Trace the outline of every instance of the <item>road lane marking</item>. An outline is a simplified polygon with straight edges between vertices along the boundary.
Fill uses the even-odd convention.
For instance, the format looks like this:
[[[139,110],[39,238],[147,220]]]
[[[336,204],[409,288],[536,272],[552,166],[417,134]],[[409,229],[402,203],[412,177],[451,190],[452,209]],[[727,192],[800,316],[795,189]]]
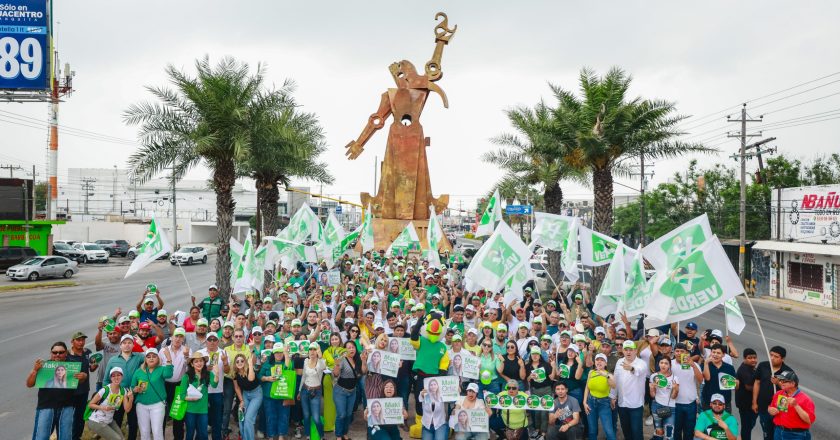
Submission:
[[[801,347],[794,343],[789,342],[777,339],[770,337],[766,337],[767,340],[771,340],[792,348],[799,349],[803,350],[816,355],[821,356],[834,361],[840,362],[840,358],[836,358],[828,355]],[[719,323],[717,321],[711,318],[707,317],[700,316],[696,318],[715,323]],[[761,338],[761,334],[747,330],[743,330],[744,333],[748,333]]]
[[[813,390],[802,386],[798,387],[810,395],[817,397],[839,408],[840,408],[840,401],[835,400]]]
[[[26,336],[30,335],[50,329],[58,326],[58,324],[54,324],[49,326],[44,327],[22,334],[11,337],[6,339],[0,340],[0,344],[7,342]]]

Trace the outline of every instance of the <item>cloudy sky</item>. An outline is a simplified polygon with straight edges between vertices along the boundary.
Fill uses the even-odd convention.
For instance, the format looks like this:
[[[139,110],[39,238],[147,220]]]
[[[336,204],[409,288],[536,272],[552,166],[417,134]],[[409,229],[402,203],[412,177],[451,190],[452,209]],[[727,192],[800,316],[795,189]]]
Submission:
[[[777,137],[780,152],[807,157],[837,151],[840,110],[840,58],[838,54],[840,2],[741,1],[737,2],[608,1],[602,2],[532,1],[362,1],[142,1],[56,1],[57,39],[62,61],[71,63],[76,91],[61,107],[61,125],[131,141],[137,130],[122,123],[122,112],[132,103],[150,99],[143,86],[165,84],[164,68],[168,63],[192,73],[194,60],[207,54],[214,60],[228,54],[253,65],[264,63],[270,83],[279,84],[289,77],[298,83],[296,97],[306,110],[317,113],[325,127],[330,150],[325,157],[337,182],[323,192],[357,200],[359,191],[373,191],[374,158],[383,156],[387,131],[376,134],[358,161],[345,160],[343,146],[355,138],[378,103],[380,94],[392,83],[387,68],[391,62],[405,58],[420,66],[430,59],[434,46],[434,13],[442,9],[459,29],[443,56],[444,78],[437,83],[447,92],[451,107],[445,110],[436,95],[429,99],[421,122],[432,141],[428,151],[434,193],[451,193],[451,206],[471,206],[502,174],[492,166],[481,162],[480,155],[493,147],[487,139],[510,129],[502,110],[550,98],[548,81],[575,90],[580,67],[589,66],[602,73],[612,66],[621,66],[635,77],[631,94],[674,101],[681,113],[694,116],[683,125],[692,141],[701,141],[721,149],[720,155],[702,158],[705,164],[728,161],[738,142],[725,140],[725,131],[739,128],[726,122],[727,112],[735,114],[741,102],[750,101],[751,117],[766,113],[764,135]],[[45,170],[47,130],[36,121],[47,121],[46,104],[0,104],[0,147],[0,161]],[[66,181],[67,167],[121,167],[136,147],[129,142],[108,142],[63,134],[60,141],[59,180]],[[686,167],[687,158],[656,163],[654,185]],[[567,197],[587,197],[588,189],[566,184]],[[206,170],[197,168],[189,177],[206,178]],[[20,116],[34,122],[35,128],[22,126]],[[629,194],[634,191],[617,185],[616,194]]]

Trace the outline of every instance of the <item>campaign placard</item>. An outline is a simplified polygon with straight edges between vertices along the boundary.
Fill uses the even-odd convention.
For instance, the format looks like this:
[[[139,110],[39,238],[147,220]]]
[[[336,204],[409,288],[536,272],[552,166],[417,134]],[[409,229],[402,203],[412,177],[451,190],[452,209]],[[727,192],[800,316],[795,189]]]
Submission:
[[[78,380],[73,376],[81,371],[81,362],[76,362],[45,361],[42,366],[37,372],[35,384],[36,388],[58,388],[75,389],[78,385]]]
[[[734,390],[736,387],[736,378],[731,375],[724,373],[719,373],[719,385],[721,390]]]
[[[511,396],[504,392],[497,395],[490,393],[485,393],[484,401],[487,406],[494,409],[524,409],[536,411],[552,411],[554,408],[554,398],[550,395],[525,395],[519,394],[515,396]]]
[[[296,341],[289,341],[285,344],[289,347],[289,353],[292,355],[299,354],[303,356],[308,356],[309,348],[311,344],[309,340],[300,340]]]
[[[475,356],[470,353],[464,355],[462,359],[461,376],[468,379],[479,380],[480,362],[479,357]],[[461,351],[464,352],[465,350]]]
[[[383,350],[375,350],[371,352],[368,361],[368,371],[397,378],[400,364],[400,359],[399,355]]]
[[[398,350],[401,360],[416,360],[416,351],[412,345],[411,346],[410,338],[391,338],[392,342],[394,340],[398,341]],[[393,352],[393,343],[389,343],[389,351]]]
[[[450,402],[456,402],[460,394],[460,378],[456,376],[438,376],[438,377],[424,378],[424,388],[427,392],[427,396],[435,403]]]
[[[456,432],[478,432],[485,433],[489,432],[489,417],[484,409],[457,409],[452,414],[449,421],[450,427]]]
[[[391,425],[396,425],[403,424],[403,403],[401,398],[385,398],[381,399],[368,399],[368,418],[367,420],[368,426]]]
[[[331,270],[326,272],[326,279],[327,285],[332,286],[338,286],[341,282],[341,275],[340,271],[336,270]]]

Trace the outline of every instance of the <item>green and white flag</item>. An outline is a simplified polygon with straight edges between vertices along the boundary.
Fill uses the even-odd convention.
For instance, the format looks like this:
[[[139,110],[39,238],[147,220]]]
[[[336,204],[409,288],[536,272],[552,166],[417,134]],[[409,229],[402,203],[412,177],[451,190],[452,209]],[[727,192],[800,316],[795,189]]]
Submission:
[[[624,246],[618,246],[612,256],[612,260],[606,274],[593,307],[593,311],[599,316],[604,317],[616,313],[620,301],[626,290],[625,286],[624,253]]]
[[[323,235],[324,239],[319,246],[319,253],[326,262],[328,267],[333,267],[338,258],[344,253],[345,249],[341,247],[342,241],[346,234],[343,228],[334,213],[330,213],[325,226]]]
[[[239,293],[254,290],[261,291],[263,279],[264,262],[255,257],[256,250],[251,237],[251,230],[249,229],[243,248],[243,252],[241,257],[233,287],[233,293]]]
[[[294,269],[299,261],[313,262],[317,262],[317,254],[315,246],[307,246],[301,243],[294,242],[275,237],[265,237],[267,251],[266,262],[273,266],[277,261],[281,261],[281,266],[290,269]]]
[[[490,237],[479,249],[472,259],[470,264],[464,274],[467,284],[480,287],[493,292],[498,292],[509,283],[522,281],[523,276],[527,281],[528,263],[532,251],[523,243],[519,237],[503,220]],[[506,297],[505,302],[509,304],[510,299]]]
[[[125,274],[124,278],[126,278],[148,265],[164,254],[172,252],[172,248],[166,236],[164,231],[159,229],[153,216],[151,220],[148,232],[145,240],[137,249],[136,256]]]
[[[707,215],[704,214],[683,224],[651,243],[642,250],[645,259],[657,270],[667,270],[675,266],[680,260],[685,258],[702,245],[713,236],[709,223]]]
[[[386,251],[386,255],[407,255],[409,251],[416,250],[420,250],[420,241],[415,228],[413,222],[409,222],[402,231],[395,239]]]
[[[618,248],[622,248],[625,256],[625,266],[628,270],[636,253],[634,249],[630,248],[619,241],[581,225],[579,228],[579,235],[581,259],[581,263],[586,266],[599,266],[611,264],[613,255]]]
[[[239,241],[232,237],[229,240],[229,251],[231,267],[230,272],[230,281],[231,285],[234,285],[239,266],[241,262],[242,256],[244,249],[242,244],[238,242]]]
[[[563,248],[560,261],[564,276],[567,280],[573,283],[577,282],[579,278],[578,267],[578,232],[579,222],[578,218],[574,218],[570,226],[569,232],[563,244]]]
[[[740,335],[746,324],[736,296],[728,299],[724,303],[724,307],[727,327],[728,331],[737,335]]]
[[[372,218],[372,210],[369,204],[366,210],[363,221],[359,228],[359,235],[358,233],[363,253],[374,249],[374,232]]]
[[[475,233],[475,237],[481,237],[489,235],[494,232],[495,224],[497,222],[502,221],[501,201],[498,189],[496,189],[491,197],[488,201],[487,205],[480,219]]]
[[[625,279],[625,292],[618,307],[618,312],[624,312],[629,317],[635,316],[646,312],[651,299],[652,293],[652,284],[646,281],[644,269],[644,260],[641,252],[637,252],[630,270]]]
[[[535,224],[532,234],[532,241],[529,246],[532,250],[537,246],[556,251],[562,251],[564,250],[572,228],[572,223],[576,221],[577,217],[559,215],[542,212],[534,212]]]
[[[317,243],[321,243],[324,239],[323,234],[323,227],[318,218],[309,205],[304,203],[290,219],[289,225],[278,234],[276,238],[298,243],[302,243],[309,239]]]
[[[441,264],[438,249],[443,237],[443,231],[440,225],[440,223],[435,211],[434,206],[430,206],[430,218],[427,230],[427,240],[429,248],[428,257],[429,265],[435,268],[439,268]]]
[[[657,276],[650,300],[647,305],[646,312],[651,319],[651,326],[667,324],[679,321],[687,321],[744,292],[738,276],[716,236],[711,236],[699,247],[682,259],[678,259],[676,265],[669,270],[660,272]]]

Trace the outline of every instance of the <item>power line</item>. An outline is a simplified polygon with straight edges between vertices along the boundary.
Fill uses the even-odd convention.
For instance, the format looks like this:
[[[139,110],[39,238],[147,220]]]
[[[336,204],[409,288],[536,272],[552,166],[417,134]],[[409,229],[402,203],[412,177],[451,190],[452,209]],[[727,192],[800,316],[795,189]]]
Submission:
[[[89,130],[74,127],[65,125],[59,125],[59,129],[74,131],[93,136],[111,139],[117,142],[135,143],[132,140],[109,135]],[[48,125],[48,121],[33,117],[31,117],[8,111],[0,110],[0,113],[5,114],[4,117],[12,118],[24,121],[25,122],[35,122],[35,123]]]

